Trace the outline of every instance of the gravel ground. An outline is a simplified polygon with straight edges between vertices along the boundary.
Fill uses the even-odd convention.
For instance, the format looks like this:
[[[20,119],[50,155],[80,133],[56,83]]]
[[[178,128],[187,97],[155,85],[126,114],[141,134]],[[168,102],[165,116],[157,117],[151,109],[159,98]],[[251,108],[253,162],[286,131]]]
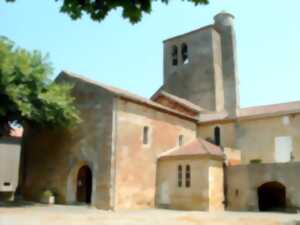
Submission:
[[[208,225],[277,225],[281,224],[292,225],[300,225],[300,214],[270,213],[236,212],[223,212],[213,213],[194,211],[183,211],[156,209],[132,210],[123,210],[114,212],[99,210],[93,207],[83,206],[72,206],[56,205],[50,206],[39,204],[21,205],[15,206],[16,205],[7,206],[0,206],[0,225],[191,225],[195,224]]]

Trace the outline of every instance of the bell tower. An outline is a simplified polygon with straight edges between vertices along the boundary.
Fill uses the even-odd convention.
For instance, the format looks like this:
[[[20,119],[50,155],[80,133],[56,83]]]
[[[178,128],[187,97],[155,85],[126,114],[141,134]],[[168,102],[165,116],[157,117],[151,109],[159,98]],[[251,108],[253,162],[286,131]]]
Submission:
[[[164,41],[164,82],[163,89],[169,93],[185,99],[197,105],[210,111],[222,111],[226,110],[229,114],[235,114],[238,103],[238,83],[236,65],[235,35],[234,31],[233,22],[234,17],[230,14],[223,12],[215,16],[215,23],[181,35],[168,39]]]

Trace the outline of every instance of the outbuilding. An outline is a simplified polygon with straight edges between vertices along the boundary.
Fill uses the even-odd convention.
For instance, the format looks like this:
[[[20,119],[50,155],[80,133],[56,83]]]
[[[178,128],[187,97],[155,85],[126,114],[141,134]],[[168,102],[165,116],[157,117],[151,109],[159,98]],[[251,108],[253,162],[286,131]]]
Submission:
[[[225,156],[221,148],[202,139],[196,139],[188,143],[165,152],[158,157],[157,168],[156,206],[162,208],[189,210],[218,211],[224,210],[224,191],[223,182],[224,178],[223,165]]]

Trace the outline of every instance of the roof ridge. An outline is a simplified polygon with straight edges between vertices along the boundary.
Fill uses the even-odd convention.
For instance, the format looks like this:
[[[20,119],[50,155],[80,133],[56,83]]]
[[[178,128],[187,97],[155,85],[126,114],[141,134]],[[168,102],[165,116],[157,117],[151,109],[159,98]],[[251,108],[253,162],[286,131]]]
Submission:
[[[140,96],[136,94],[120,88],[104,84],[104,83],[92,80],[76,73],[71,72],[66,70],[62,70],[62,71],[56,79],[60,78],[59,77],[64,75],[78,79],[84,82],[86,82],[97,86],[102,88],[107,91],[110,92],[116,96],[130,100],[137,103],[143,104],[148,106],[177,116],[183,118],[195,121],[197,121],[197,118],[192,116],[187,115],[183,113],[177,111],[173,109],[159,104],[155,102],[150,99]]]
[[[184,98],[182,98],[176,95],[170,93],[162,89],[162,90],[157,91],[150,99],[155,102],[156,102],[157,98],[158,98],[161,96],[165,97],[188,109],[198,113],[202,111],[206,111],[204,109],[190,101]]]
[[[205,155],[209,155],[221,157],[224,157],[224,154],[220,146],[215,145],[208,142],[201,138],[197,137],[196,137],[189,142],[181,146],[176,147],[164,152],[157,157],[160,158],[179,156],[186,156]]]
[[[208,154],[209,154],[209,150],[205,144],[207,143],[201,140],[203,139],[199,139],[200,144],[201,144]]]
[[[172,37],[168,38],[164,40],[163,39],[163,43],[171,40],[177,38],[191,34],[195,32],[197,32],[210,28],[215,28],[213,24],[208,24],[210,25],[203,26],[199,28],[195,29],[191,31],[186,32],[182,34],[176,35]]]
[[[300,100],[296,100],[294,101],[284,102],[271,104],[265,105],[251,106],[237,109],[239,110],[243,110],[257,108],[271,107],[274,106],[285,105],[299,103],[300,105]]]

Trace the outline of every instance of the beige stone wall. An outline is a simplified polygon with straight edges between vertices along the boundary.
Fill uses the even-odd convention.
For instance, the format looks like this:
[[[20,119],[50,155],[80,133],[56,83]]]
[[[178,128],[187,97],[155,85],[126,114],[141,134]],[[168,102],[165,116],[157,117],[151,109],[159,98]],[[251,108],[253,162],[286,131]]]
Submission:
[[[196,126],[194,122],[185,120],[172,115],[155,110],[146,106],[140,105],[120,99],[117,103],[116,120],[116,170],[115,187],[115,208],[130,208],[153,207],[154,205],[156,170],[156,161],[159,154],[178,145],[178,135],[184,135],[184,142],[188,142],[196,137]],[[150,135],[149,144],[145,145],[142,143],[143,131],[143,126],[148,126],[150,130]]]
[[[235,148],[235,142],[236,134],[235,125],[233,122],[221,123],[222,122],[218,123],[202,124],[198,125],[198,137],[200,137],[204,139],[211,138],[209,139],[214,140],[214,128],[218,126],[219,128],[220,126],[221,134],[221,146],[225,147],[234,148]]]
[[[300,171],[300,162],[295,162],[291,163],[283,163],[261,164],[242,165],[238,166],[228,167],[226,172],[227,186],[227,190],[228,210],[235,210],[246,211],[251,210],[258,211],[258,199],[257,188],[263,184],[267,182],[275,181],[280,183],[284,185],[286,189],[286,203],[288,208],[300,208],[300,196],[299,194],[300,184],[298,171]]]
[[[284,116],[269,118],[262,119],[250,120],[241,121],[237,123],[236,136],[236,141],[237,145],[236,148],[242,150],[242,163],[248,163],[254,159],[259,159],[263,162],[275,162],[275,137],[291,137],[292,141],[292,146],[293,150],[292,154],[295,161],[300,161],[300,134],[299,130],[300,126],[300,115],[298,114],[296,115]]]
[[[193,157],[166,159],[159,160],[158,165],[157,189],[156,198],[156,204],[158,207],[187,210],[204,210],[219,211],[223,209],[223,176],[222,163],[219,161],[212,161],[207,158],[194,156]],[[190,165],[191,171],[191,187],[185,187],[185,169],[186,165]],[[179,165],[181,165],[183,169],[182,187],[178,187],[178,177],[177,170]]]
[[[216,161],[210,160],[209,163],[208,175],[209,185],[209,211],[223,211],[224,209],[224,203],[223,205],[224,197],[224,175],[223,166],[221,161]]]
[[[234,122],[226,122],[202,124],[198,125],[198,136],[205,139],[209,138],[214,140],[214,127],[219,126],[221,130],[221,144],[225,149],[227,148],[236,149],[241,151],[241,164],[247,164],[252,160],[260,160],[267,163],[275,162],[275,139],[279,137],[289,137],[292,141],[292,160],[296,161],[300,161],[300,134],[299,130],[300,126],[300,114],[273,117],[258,119],[239,120]]]
[[[55,192],[57,202],[71,204],[76,203],[77,179],[78,172],[81,166],[88,165],[92,173],[92,200],[91,204],[102,209],[108,209],[113,208],[112,176],[111,171],[113,128],[113,95],[95,85],[74,79],[63,78],[63,81],[70,82],[74,84],[73,94],[76,98],[76,105],[79,109],[82,122],[69,132],[55,129],[37,129],[33,127],[30,129],[25,129],[24,143],[23,150],[25,158],[22,190],[26,199],[39,201],[43,191],[49,189]]]

